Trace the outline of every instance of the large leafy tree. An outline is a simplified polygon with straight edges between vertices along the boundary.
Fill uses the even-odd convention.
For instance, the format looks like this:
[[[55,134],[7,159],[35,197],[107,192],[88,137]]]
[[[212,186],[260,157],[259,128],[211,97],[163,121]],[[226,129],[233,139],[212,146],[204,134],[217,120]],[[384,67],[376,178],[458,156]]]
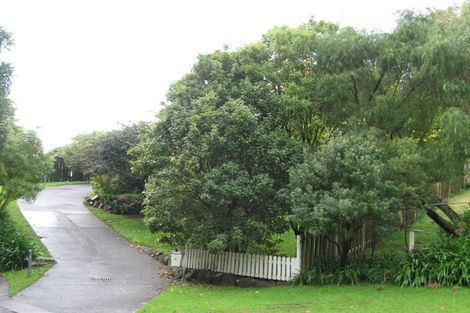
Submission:
[[[2,148],[6,140],[6,139],[10,125],[12,123],[13,111],[10,99],[8,97],[11,81],[12,71],[12,66],[8,63],[1,61],[0,66],[0,149]],[[8,49],[12,45],[11,34],[5,30],[0,26],[0,53],[4,50]]]
[[[390,175],[394,170],[387,160],[387,154],[373,136],[340,135],[330,139],[312,153],[307,153],[305,161],[292,169],[290,173],[290,184],[292,207],[291,221],[300,227],[303,233],[309,233],[315,236],[326,236],[328,240],[336,245],[343,265],[347,262],[348,255],[357,234],[367,223],[373,236],[382,235],[393,227],[397,227],[397,213],[400,209],[400,194],[399,185],[400,181],[394,180],[398,175]]]
[[[422,200],[409,202],[409,208],[421,208],[449,233],[456,234],[457,227],[446,222],[435,211],[433,204],[442,201],[433,195],[430,183],[461,178],[464,160],[469,157],[468,114],[470,97],[469,81],[470,47],[469,28],[470,24],[469,3],[460,8],[416,14],[412,12],[403,12],[394,31],[389,34],[382,34],[362,32],[349,28],[342,29],[330,27],[320,37],[310,30],[322,23],[311,22],[297,29],[277,28],[267,34],[264,41],[274,50],[273,59],[281,82],[278,88],[288,113],[287,120],[287,130],[306,143],[315,143],[320,134],[334,136],[338,131],[353,132],[357,129],[374,127],[382,131],[382,138],[394,147],[399,147],[404,138],[408,138],[407,151],[418,158],[413,159],[419,180],[402,177],[401,185],[407,187],[409,197]],[[457,214],[447,206],[440,207],[454,222],[458,221]]]
[[[197,245],[240,250],[242,245],[250,246],[249,231],[239,231],[237,224],[229,224],[242,236],[234,235],[220,226],[220,219],[212,217],[226,210],[231,202],[245,215],[240,221],[260,220],[252,208],[267,206],[260,197],[245,201],[229,192],[219,192],[204,186],[214,178],[206,175],[217,169],[224,178],[214,186],[238,186],[245,170],[253,178],[259,173],[267,174],[275,187],[269,193],[274,202],[282,199],[280,190],[287,184],[287,169],[303,160],[296,147],[301,146],[310,151],[315,151],[320,143],[341,133],[352,133],[359,129],[375,128],[387,156],[388,179],[399,184],[398,192],[407,199],[397,204],[401,209],[410,208],[424,209],[438,222],[442,222],[431,204],[437,202],[431,191],[431,183],[461,175],[462,162],[468,155],[468,138],[465,134],[469,111],[470,6],[466,3],[462,8],[423,13],[403,12],[394,31],[390,33],[372,33],[312,20],[297,28],[277,27],[266,33],[261,41],[232,52],[220,51],[201,56],[191,71],[171,88],[166,109],[159,115],[159,121],[150,127],[135,150],[137,158],[134,164],[135,169],[152,176],[146,190],[146,218],[154,229],[173,231],[180,236],[180,242],[190,239]],[[290,158],[284,159],[265,152],[262,158],[272,166],[269,171],[250,172],[255,166],[247,167],[236,155],[250,155],[252,150],[268,151],[262,140],[252,141],[252,145],[228,145],[237,142],[246,135],[266,137],[276,147],[274,151]],[[247,130],[224,133],[225,125],[237,119],[238,114],[227,112],[236,104],[252,114],[252,124],[237,126]],[[219,200],[217,205],[202,202],[217,195],[237,201]],[[238,176],[228,175],[226,162],[237,165]],[[223,150],[216,149],[218,141],[223,141],[232,158],[226,158]],[[285,206],[282,210],[273,210],[271,215],[287,213],[297,208]],[[411,163],[416,170],[411,176],[403,170],[410,167]],[[246,191],[258,185],[246,180]],[[253,244],[263,239],[255,233]],[[273,208],[281,207],[280,202],[273,203]],[[225,118],[216,118],[217,114],[225,114]],[[253,164],[260,162],[252,155]],[[282,217],[273,220],[283,223]]]
[[[286,185],[288,178],[287,169],[296,162],[298,151],[295,145],[281,132],[267,130],[256,111],[240,100],[229,100],[219,106],[219,100],[213,92],[193,101],[191,106],[182,105],[178,98],[160,114],[161,120],[151,127],[141,139],[141,143],[132,152],[140,158],[134,163],[137,170],[145,171],[151,168],[151,177],[145,187],[145,216],[152,229],[164,231],[173,234],[168,239],[179,245],[189,244],[201,247],[207,247],[214,251],[228,250],[235,251],[257,251],[260,244],[269,245],[272,234],[286,230],[286,203],[277,192]]]
[[[50,158],[58,156],[63,158],[67,167],[75,171],[82,172],[93,177],[93,183],[95,191],[102,196],[107,197],[112,197],[122,193],[141,193],[144,185],[144,177],[136,174],[131,171],[131,157],[127,152],[138,143],[138,135],[141,128],[145,127],[144,123],[138,125],[124,126],[120,129],[106,132],[95,132],[87,134],[81,134],[74,137],[71,144],[61,147],[55,149],[48,154]]]
[[[21,197],[28,200],[33,200],[39,190],[39,184],[44,178],[47,168],[40,141],[34,132],[27,131],[20,127],[15,125],[13,118],[13,109],[11,101],[8,97],[9,93],[13,69],[11,65],[2,61],[0,64],[0,213],[3,214],[8,203]],[[11,48],[12,43],[11,34],[0,26],[0,54],[3,50]]]
[[[134,124],[133,126],[126,126],[121,129],[108,132],[97,138],[88,148],[86,152],[87,168],[87,172],[91,173],[93,177],[93,185],[95,190],[103,195],[108,194],[112,196],[121,193],[141,193],[144,186],[144,180],[143,176],[136,174],[131,171],[131,157],[128,152],[133,147],[137,144],[138,140],[139,126]]]
[[[27,200],[33,200],[40,189],[39,183],[43,181],[48,169],[47,159],[42,152],[42,146],[40,141],[34,132],[25,130],[17,126],[11,126],[4,146],[0,153],[0,184],[1,188],[0,193],[0,213],[4,211],[9,202],[17,199],[21,197]]]
[[[105,132],[96,131],[91,133],[77,135],[72,139],[72,143],[67,145],[55,148],[47,153],[47,154],[50,159],[51,170],[55,161],[55,157],[59,157],[64,159],[66,166],[75,172],[80,172],[84,173],[89,174],[91,170],[91,150],[99,138],[105,135]]]

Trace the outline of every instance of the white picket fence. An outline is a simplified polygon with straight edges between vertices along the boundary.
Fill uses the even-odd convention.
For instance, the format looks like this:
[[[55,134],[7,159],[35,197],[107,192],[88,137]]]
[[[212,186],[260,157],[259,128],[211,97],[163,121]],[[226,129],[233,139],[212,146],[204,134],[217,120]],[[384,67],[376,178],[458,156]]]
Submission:
[[[300,270],[300,260],[296,258],[241,253],[227,252],[219,254],[212,254],[205,250],[193,249],[185,249],[183,254],[177,253],[172,253],[171,266],[180,266],[184,268],[210,270],[215,272],[230,273],[242,276],[252,277],[272,280],[287,281],[292,279]]]

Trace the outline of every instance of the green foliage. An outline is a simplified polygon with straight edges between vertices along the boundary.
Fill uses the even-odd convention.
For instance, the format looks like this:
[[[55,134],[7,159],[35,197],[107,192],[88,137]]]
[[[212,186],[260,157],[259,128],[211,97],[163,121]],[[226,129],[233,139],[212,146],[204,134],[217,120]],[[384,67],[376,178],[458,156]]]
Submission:
[[[92,177],[92,183],[93,191],[103,199],[107,201],[114,200],[118,192],[122,191],[121,184],[118,177],[112,174],[102,174]]]
[[[0,64],[0,151],[1,151],[5,143],[8,133],[10,125],[13,123],[13,108],[10,99],[8,98],[13,70],[12,66],[8,63],[2,61]],[[0,54],[4,50],[8,50],[13,43],[11,39],[12,35],[0,26]]]
[[[5,279],[9,287],[8,292],[8,296],[12,297],[22,290],[28,287],[34,283],[42,277],[52,266],[50,263],[46,265],[38,266],[33,267],[32,274],[31,276],[28,276],[28,269],[14,270],[2,273],[2,275]]]
[[[6,214],[11,221],[14,226],[17,233],[27,238],[29,242],[33,243],[37,250],[37,255],[45,257],[52,257],[51,256],[47,249],[42,242],[31,226],[25,218],[21,212],[18,206],[16,201],[14,201],[9,204],[7,209]]]
[[[307,153],[304,162],[291,170],[289,187],[292,210],[291,221],[296,225],[300,225],[300,230],[317,236],[322,235],[330,236],[329,240],[336,243],[344,266],[353,240],[360,229],[368,222],[374,225],[373,236],[377,236],[396,226],[398,222],[398,208],[397,190],[395,182],[387,179],[388,168],[383,153],[375,139],[371,136],[361,136],[343,135],[332,138],[312,153]],[[335,239],[333,233],[339,235]]]
[[[172,103],[161,114],[160,121],[150,128],[141,138],[141,142],[133,152],[137,156],[136,169],[141,170],[152,169],[150,178],[145,187],[145,216],[152,229],[172,234],[170,241],[176,245],[189,244],[214,250],[256,251],[259,244],[269,244],[273,233],[284,232],[287,226],[285,219],[287,205],[277,192],[288,183],[287,169],[296,162],[300,153],[298,147],[283,132],[269,130],[255,109],[238,100],[223,102],[211,92],[192,102],[191,106],[183,102],[184,98],[174,98]]]
[[[152,233],[144,223],[142,217],[138,216],[129,216],[113,214],[97,208],[89,207],[90,211],[131,243],[137,245],[143,246],[163,252],[168,253],[174,250],[173,247],[163,242],[161,239],[163,235],[161,232],[157,233]]]
[[[0,191],[0,212],[5,210],[9,202],[17,199],[21,197],[27,200],[33,200],[40,189],[39,183],[43,180],[47,172],[47,162],[42,150],[42,146],[40,141],[34,132],[24,130],[20,127],[11,125],[8,137],[4,147],[0,152],[0,186],[2,187]]]
[[[36,253],[36,246],[31,242],[21,233],[17,232],[11,220],[7,217],[0,218],[0,272],[22,268],[25,264],[28,254],[29,249],[32,249]]]
[[[88,134],[82,134],[75,137],[72,144],[55,149],[48,154],[52,160],[55,156],[63,157],[67,166],[68,166],[74,171],[79,171],[92,176],[92,182],[94,191],[103,198],[109,200],[122,193],[137,193],[142,192],[144,185],[144,177],[131,172],[131,157],[128,153],[128,150],[137,144],[139,129],[144,125],[135,125],[131,126],[125,126],[121,129],[108,132],[95,132]]]
[[[93,144],[88,152],[88,171],[94,175],[102,175],[110,177],[104,179],[110,181],[108,188],[111,188],[113,192],[117,193],[132,192],[138,192],[143,190],[143,178],[132,173],[130,164],[131,158],[127,151],[137,144],[138,140],[139,125],[124,126],[121,130],[111,131],[98,138]]]
[[[287,199],[292,198],[293,222],[313,233],[326,233],[333,229],[340,232],[340,245],[344,257],[354,232],[369,219],[378,225],[375,232],[382,233],[395,224],[398,210],[423,207],[434,202],[430,182],[459,177],[462,158],[469,157],[468,123],[470,94],[469,69],[469,4],[462,7],[424,13],[402,12],[393,33],[380,33],[361,31],[313,19],[296,28],[276,27],[266,33],[262,40],[235,51],[217,51],[200,57],[189,73],[171,87],[166,107],[153,125],[146,125],[139,144],[132,149],[134,170],[149,180],[145,190],[146,220],[153,229],[171,233],[173,244],[190,244],[213,249],[252,250],[285,228],[286,218],[292,212]],[[345,134],[372,130],[377,134],[374,143],[352,141],[350,151]],[[329,139],[348,153],[341,157],[319,145]],[[291,193],[286,198],[287,172],[292,166]],[[301,149],[308,151],[306,163],[302,165]],[[443,164],[449,164],[449,171],[441,171]]]
[[[400,270],[400,266],[403,256],[398,254],[389,253],[370,257],[363,255],[353,257],[348,264],[342,266],[338,260],[334,260],[323,262],[307,271],[296,276],[293,283],[300,285],[327,285],[331,284],[344,285],[357,285],[360,283],[371,283],[378,284],[395,283],[397,278],[397,274]]]
[[[433,140],[429,142],[426,146],[425,154],[428,161],[427,166],[431,174],[435,181],[451,181],[457,177],[461,178],[462,172],[462,165],[470,155],[470,115],[466,114],[463,109],[453,108],[447,111],[440,117],[439,122],[436,126],[437,128],[435,132]],[[440,166],[444,164],[447,166]]]
[[[452,286],[457,285],[462,286],[466,286],[470,285],[470,268],[467,263],[470,257],[470,236],[467,234],[458,238],[453,238],[445,234],[439,234],[432,242],[425,247],[408,254],[407,258],[401,264],[397,279],[398,283],[403,286],[410,286],[414,287],[425,286],[429,284],[437,284],[441,286]]]
[[[462,206],[461,210],[463,211],[461,214],[462,221],[461,219],[461,221],[464,226],[463,225],[466,234],[470,234],[470,204],[469,204],[465,206],[462,205]],[[469,190],[467,190],[467,194],[470,194]]]
[[[68,145],[56,148],[52,150],[47,154],[50,160],[51,170],[53,170],[52,166],[53,166],[55,157],[61,157],[65,160],[66,166],[76,172],[90,173],[90,164],[91,150],[93,146],[97,140],[104,136],[105,132],[96,131],[88,134],[80,134],[74,137],[72,143]]]
[[[387,166],[385,175],[386,179],[394,182],[397,189],[399,201],[397,204],[401,210],[419,209],[422,205],[423,200],[428,200],[429,196],[433,194],[432,185],[432,179],[429,174],[427,166],[428,161],[421,150],[416,139],[407,137],[383,142],[381,145],[384,151],[385,155],[384,159]]]

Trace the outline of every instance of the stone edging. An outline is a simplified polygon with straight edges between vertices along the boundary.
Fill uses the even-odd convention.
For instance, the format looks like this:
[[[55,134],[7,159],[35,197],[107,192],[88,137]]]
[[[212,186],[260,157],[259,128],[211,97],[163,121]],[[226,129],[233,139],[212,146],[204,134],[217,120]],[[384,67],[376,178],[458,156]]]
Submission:
[[[135,245],[131,244],[133,247],[142,252],[150,256],[154,259],[166,266],[169,266],[170,262],[170,254],[166,253],[156,250],[143,246],[139,245]]]

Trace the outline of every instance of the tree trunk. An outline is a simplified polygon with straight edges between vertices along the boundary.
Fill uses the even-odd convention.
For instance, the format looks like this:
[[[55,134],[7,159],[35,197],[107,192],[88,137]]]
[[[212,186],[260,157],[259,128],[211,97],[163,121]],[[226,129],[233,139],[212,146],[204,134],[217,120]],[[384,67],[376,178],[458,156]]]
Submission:
[[[352,243],[352,239],[350,239],[343,241],[340,245],[341,249],[340,250],[340,258],[341,266],[345,266],[347,264],[349,252],[351,248]]]
[[[458,229],[456,226],[450,223],[437,214],[437,213],[427,206],[425,206],[426,214],[435,222],[445,231],[449,234],[453,236],[459,236]]]
[[[445,203],[440,199],[438,200],[443,204],[439,204],[438,206],[446,215],[452,222],[456,224],[460,222],[461,220],[461,219],[458,213],[455,212],[449,205]]]

